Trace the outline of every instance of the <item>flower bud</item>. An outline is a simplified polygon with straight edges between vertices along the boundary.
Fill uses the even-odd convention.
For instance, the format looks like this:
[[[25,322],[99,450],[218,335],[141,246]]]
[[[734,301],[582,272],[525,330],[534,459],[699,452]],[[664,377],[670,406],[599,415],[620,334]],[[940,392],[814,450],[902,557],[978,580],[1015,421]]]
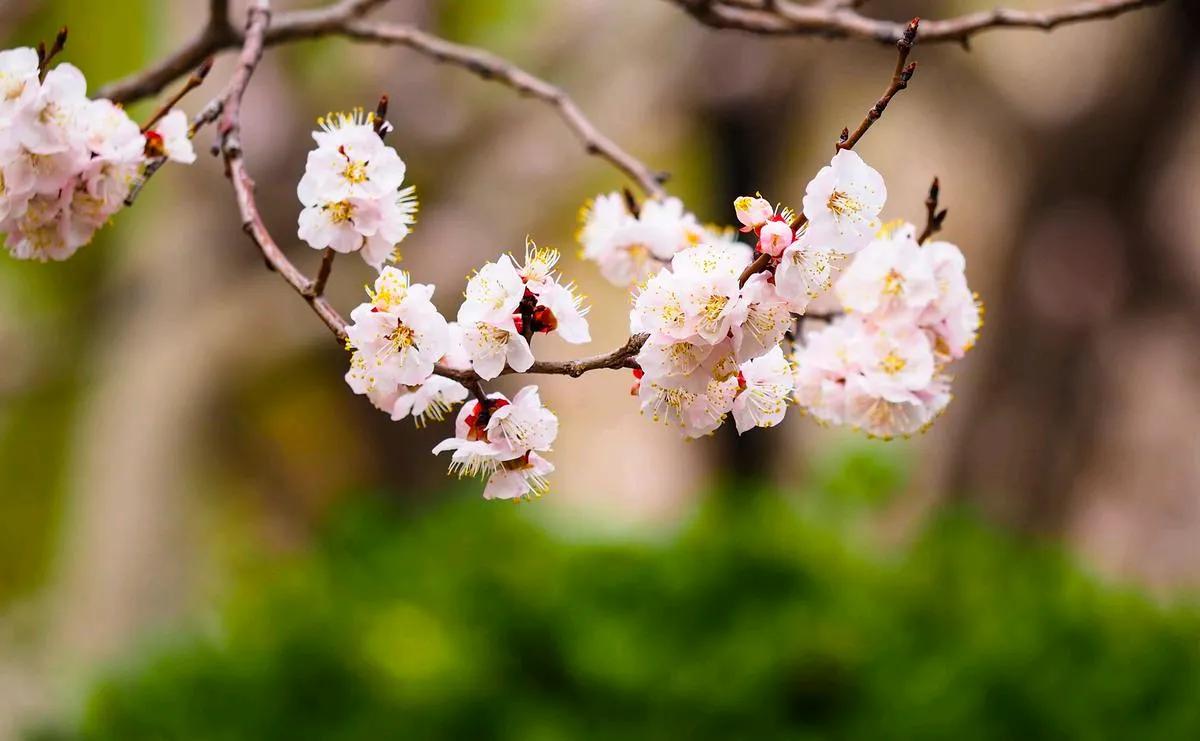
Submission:
[[[768,201],[760,197],[743,196],[736,199],[734,205],[739,222],[749,229],[755,229],[766,223],[774,215],[774,210]]]
[[[762,226],[759,235],[759,250],[774,257],[778,257],[794,241],[794,233],[790,226],[780,220],[771,220]]]

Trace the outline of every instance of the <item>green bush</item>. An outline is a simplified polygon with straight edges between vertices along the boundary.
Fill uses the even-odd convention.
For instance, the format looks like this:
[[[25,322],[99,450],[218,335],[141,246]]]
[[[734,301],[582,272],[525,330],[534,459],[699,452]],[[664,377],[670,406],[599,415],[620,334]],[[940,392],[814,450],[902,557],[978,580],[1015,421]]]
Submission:
[[[710,498],[679,534],[659,543],[567,543],[531,522],[530,507],[493,506],[473,500],[415,513],[366,506],[340,519],[314,555],[242,590],[216,632],[138,659],[96,686],[74,730],[44,736],[85,740],[444,739],[715,739],[896,738],[955,739],[1070,738],[1200,739],[1200,617],[1186,609],[1161,609],[1137,594],[1096,584],[1053,549],[995,533],[966,516],[944,516],[907,552],[890,556],[866,553],[827,521],[799,515],[796,500],[762,493],[731,492]],[[860,489],[833,471],[823,486]]]

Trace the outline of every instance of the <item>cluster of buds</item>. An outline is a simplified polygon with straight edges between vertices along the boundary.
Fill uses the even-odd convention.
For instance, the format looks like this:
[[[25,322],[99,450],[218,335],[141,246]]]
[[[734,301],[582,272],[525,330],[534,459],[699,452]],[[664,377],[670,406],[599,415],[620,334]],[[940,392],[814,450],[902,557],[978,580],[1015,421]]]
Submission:
[[[96,233],[124,204],[149,161],[162,158],[189,164],[195,160],[187,118],[180,110],[162,111],[144,127],[137,126],[122,108],[105,99],[88,99],[86,78],[78,68],[65,63],[48,70],[50,60],[62,48],[66,32],[61,32],[51,52],[26,47],[0,51],[0,230],[13,257],[42,261],[65,260],[90,241]]]

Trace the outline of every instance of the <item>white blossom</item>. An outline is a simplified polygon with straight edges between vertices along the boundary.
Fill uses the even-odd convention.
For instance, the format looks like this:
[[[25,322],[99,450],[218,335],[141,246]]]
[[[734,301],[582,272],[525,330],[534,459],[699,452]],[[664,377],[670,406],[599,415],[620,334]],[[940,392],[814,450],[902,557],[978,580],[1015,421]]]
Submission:
[[[774,214],[774,207],[759,195],[754,197],[745,196],[737,198],[734,203],[736,217],[747,231],[757,229],[766,224]]]
[[[923,255],[931,265],[937,285],[937,297],[926,307],[919,320],[920,324],[934,334],[936,354],[950,360],[961,358],[974,346],[982,321],[982,308],[968,285],[965,274],[965,259],[958,247],[948,242],[938,241],[923,245],[921,249]]]
[[[475,401],[464,404],[456,420],[455,436],[439,443],[432,451],[436,454],[452,450],[451,472],[463,476],[488,476],[483,496],[488,499],[510,499],[542,495],[548,488],[546,477],[554,467],[537,453],[549,451],[557,435],[557,417],[543,406],[535,386],[524,387],[511,401],[497,392],[488,396],[486,403]]]
[[[89,100],[86,95],[87,82],[81,71],[69,64],[58,65],[39,80],[38,55],[33,49],[22,48],[0,52],[0,231],[11,254],[19,259],[64,260],[90,241],[94,235],[123,205],[146,162],[146,138],[124,110],[105,99]],[[182,143],[172,134],[173,147],[191,149],[184,129]]]
[[[732,406],[732,411],[737,431],[741,434],[754,427],[771,427],[780,423],[784,418],[789,401],[792,397],[795,384],[792,367],[778,344],[767,353],[742,364],[738,376],[739,390]]]
[[[797,314],[803,314],[811,301],[827,291],[831,283],[833,254],[828,250],[813,246],[808,239],[801,239],[784,250],[774,275],[776,290],[779,296],[788,302],[790,310]]]
[[[446,321],[431,303],[434,287],[423,284],[409,284],[408,274],[388,266],[377,278],[370,302],[361,304],[350,313],[352,322],[346,329],[349,344],[361,354],[374,385],[387,389],[402,385],[411,386],[423,383],[432,373],[436,362],[443,357],[449,347],[449,335]]]
[[[637,392],[642,413],[654,421],[678,428],[687,437],[698,437],[710,434],[720,426],[732,408],[738,388],[738,369],[731,343],[724,342],[710,350],[706,358],[692,371],[686,374],[656,377],[646,374],[641,380]]]
[[[643,345],[637,356],[638,365],[648,378],[656,378],[691,374],[713,351],[713,347],[706,342],[673,341],[658,335],[652,335]]]
[[[849,359],[849,344],[858,325],[858,320],[847,317],[836,320],[826,327],[807,333],[794,355],[795,382],[796,386],[795,397],[798,404],[821,423],[841,425],[846,422],[846,379],[858,371]]]
[[[0,123],[7,123],[35,97],[39,88],[39,56],[33,48],[22,47],[14,49],[0,51]]]
[[[526,386],[515,395],[510,403],[502,406],[492,412],[486,426],[488,440],[503,449],[502,459],[507,460],[520,457],[531,451],[549,451],[557,436],[558,428],[558,418],[543,405],[536,386]]]
[[[582,298],[576,293],[574,284],[561,284],[555,268],[559,259],[559,251],[549,248],[539,248],[531,240],[527,240],[524,264],[517,271],[523,281],[527,296],[531,298],[529,316],[532,332],[537,333],[557,332],[567,343],[580,344],[590,342],[590,332],[585,317],[589,310],[582,305]]]
[[[391,420],[398,421],[412,415],[418,426],[423,426],[429,420],[442,421],[455,405],[465,400],[469,395],[467,389],[458,382],[439,375],[432,375],[420,385],[402,387],[390,410]]]
[[[506,326],[512,323],[512,316],[517,310],[526,290],[522,277],[508,255],[503,255],[494,262],[487,263],[469,278],[464,294],[464,300],[458,312],[458,321],[465,326],[478,322],[490,323],[499,326]]]
[[[531,367],[534,361],[534,356],[527,340],[517,330],[511,316],[505,327],[483,322],[464,324],[460,313],[459,323],[463,325],[463,338],[464,346],[470,358],[473,370],[483,379],[489,380],[500,375],[506,364],[516,372],[523,372]]]
[[[744,318],[731,327],[731,337],[740,362],[759,357],[779,345],[794,322],[788,301],[778,294],[776,284],[771,282],[766,273],[756,273],[749,278],[740,291],[745,307]]]
[[[880,174],[865,163],[858,154],[851,150],[840,150],[827,166],[823,167],[808,185],[803,201],[803,210],[807,220],[807,234],[813,245],[845,254],[854,253],[866,245],[880,227],[879,216],[887,197],[886,187]]]
[[[365,115],[358,109],[349,113],[330,114],[319,119],[320,129],[313,134],[318,147],[309,153],[305,173],[297,187],[298,198],[305,207],[299,217],[298,236],[315,249],[331,248],[342,253],[359,252],[366,263],[377,269],[396,257],[396,245],[406,237],[415,221],[417,206],[414,186],[401,187],[406,173],[405,164],[393,148],[385,144],[375,129],[374,114]]]
[[[549,490],[549,484],[546,477],[555,470],[553,465],[535,452],[531,452],[521,458],[503,462],[499,468],[490,475],[484,489],[483,498],[490,500],[495,499],[510,500],[541,496]]]
[[[844,308],[850,311],[867,315],[882,312],[893,313],[899,311],[922,312],[939,294],[932,263],[914,237],[912,225],[904,225],[872,241],[856,256],[837,281],[835,291]]]

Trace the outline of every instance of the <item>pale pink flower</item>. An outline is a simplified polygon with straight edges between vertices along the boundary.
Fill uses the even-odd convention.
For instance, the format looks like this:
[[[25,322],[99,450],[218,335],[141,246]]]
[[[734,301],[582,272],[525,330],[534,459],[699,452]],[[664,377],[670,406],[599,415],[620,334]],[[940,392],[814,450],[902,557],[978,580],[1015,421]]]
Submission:
[[[808,185],[803,202],[803,210],[807,220],[807,231],[810,243],[821,248],[847,254],[854,253],[866,245],[880,227],[879,215],[888,196],[882,176],[864,162],[858,154],[851,150],[840,150],[833,158],[828,166],[823,167]]]

